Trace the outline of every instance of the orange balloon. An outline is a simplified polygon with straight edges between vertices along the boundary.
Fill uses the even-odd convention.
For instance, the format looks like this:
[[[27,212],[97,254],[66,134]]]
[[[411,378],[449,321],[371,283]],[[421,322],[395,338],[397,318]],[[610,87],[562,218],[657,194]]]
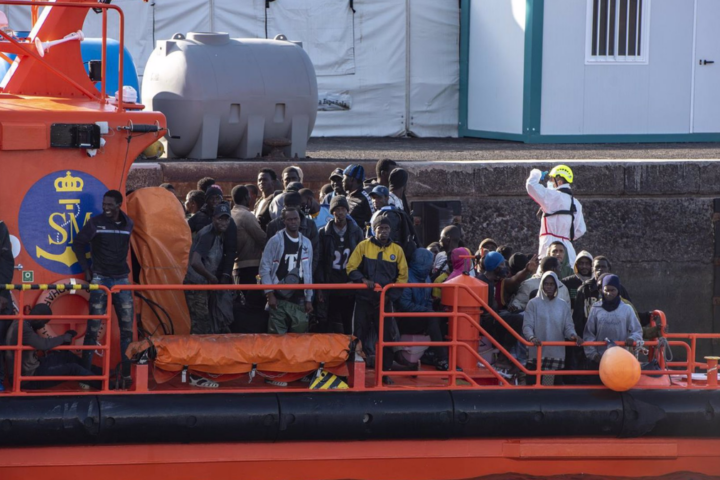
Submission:
[[[634,387],[640,379],[641,375],[641,367],[638,361],[632,353],[621,347],[616,346],[606,350],[601,359],[599,370],[601,380],[605,386],[614,391],[626,391]]]

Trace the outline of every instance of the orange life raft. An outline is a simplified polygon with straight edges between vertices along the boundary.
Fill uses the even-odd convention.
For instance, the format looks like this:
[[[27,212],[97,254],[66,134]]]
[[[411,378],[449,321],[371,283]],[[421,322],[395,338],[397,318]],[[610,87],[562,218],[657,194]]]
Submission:
[[[322,364],[326,369],[343,365],[349,358],[352,336],[337,334],[289,334],[281,335],[259,334],[228,334],[226,335],[185,335],[155,336],[130,344],[126,352],[129,358],[154,347],[154,363],[156,368],[172,372],[179,372],[186,367],[194,371],[212,374],[240,374],[252,371],[254,366],[258,371],[299,373],[317,370]]]

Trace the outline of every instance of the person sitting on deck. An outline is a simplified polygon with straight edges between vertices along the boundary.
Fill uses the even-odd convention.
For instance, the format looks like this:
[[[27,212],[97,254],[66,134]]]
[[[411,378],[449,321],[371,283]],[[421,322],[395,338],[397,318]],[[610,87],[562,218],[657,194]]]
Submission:
[[[89,369],[84,366],[82,358],[67,350],[57,351],[50,351],[59,345],[70,345],[77,332],[69,330],[62,335],[54,337],[45,337],[37,333],[49,322],[51,318],[38,318],[23,321],[23,345],[32,347],[36,350],[27,350],[22,352],[21,360],[22,364],[21,373],[23,377],[60,376],[98,376],[102,374],[102,369],[92,364]],[[31,381],[23,383],[22,387],[28,389],[50,388],[65,382],[63,381]],[[18,345],[18,320],[12,322],[7,334],[6,340],[8,345]],[[37,304],[32,309],[29,315],[48,317],[52,316],[52,310],[47,304]],[[14,367],[15,351],[5,351],[10,376],[14,373]],[[84,388],[101,388],[101,381],[82,380],[79,385]],[[39,357],[37,351],[46,352],[45,356]],[[0,306],[6,300],[0,296]]]
[[[620,293],[621,284],[619,278],[615,275],[605,275],[602,280],[602,299],[592,306],[583,335],[584,342],[592,342],[609,340],[611,342],[624,341],[627,347],[634,347],[642,344],[643,337],[642,328],[633,307],[621,300]],[[586,370],[597,370],[602,356],[607,349],[605,345],[601,346],[586,345],[583,350],[587,359]]]
[[[568,340],[580,343],[572,321],[569,304],[558,299],[558,291],[562,285],[554,271],[546,271],[542,276],[537,297],[531,299],[526,306],[522,331],[525,338],[536,346],[529,349],[529,360],[527,364],[528,369],[535,369],[540,362],[541,370],[562,370],[565,362],[565,346],[546,346],[542,348],[542,359],[538,362],[537,347],[543,342],[559,342]],[[542,375],[542,385],[563,384],[561,376],[551,375]],[[528,385],[536,385],[536,376],[528,375],[526,381]],[[548,260],[548,256],[542,260]]]

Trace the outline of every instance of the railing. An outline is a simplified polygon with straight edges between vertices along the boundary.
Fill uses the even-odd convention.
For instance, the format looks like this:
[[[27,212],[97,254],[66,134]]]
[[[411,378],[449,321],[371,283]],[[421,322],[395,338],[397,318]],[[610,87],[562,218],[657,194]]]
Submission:
[[[33,285],[28,284],[16,285],[0,285],[0,290],[19,291],[18,304],[18,313],[14,315],[0,315],[0,321],[18,321],[17,344],[13,345],[0,346],[0,352],[14,351],[13,385],[12,394],[27,394],[21,388],[23,381],[51,381],[55,382],[72,381],[102,381],[101,393],[106,393],[110,391],[110,384],[109,380],[110,366],[112,319],[112,299],[110,290],[100,285],[61,284]],[[102,375],[98,376],[22,376],[22,351],[36,351],[34,347],[23,345],[23,325],[25,321],[48,318],[60,320],[85,321],[92,319],[97,319],[105,322],[105,333],[100,345],[63,345],[56,347],[50,351],[63,350],[101,350],[107,353],[103,357]],[[31,290],[56,290],[60,291],[71,290],[104,290],[107,295],[106,315],[61,315],[41,316],[25,314],[24,306],[25,292]]]
[[[376,388],[383,389],[393,388],[382,384],[383,376],[415,376],[419,373],[423,376],[450,378],[450,383],[442,388],[449,389],[464,389],[469,387],[456,384],[456,378],[460,377],[474,388],[494,388],[486,385],[481,386],[472,378],[462,372],[455,372],[458,348],[466,350],[491,374],[499,381],[500,387],[509,387],[543,389],[552,388],[587,388],[604,389],[603,385],[544,386],[541,381],[542,375],[579,376],[599,376],[599,370],[542,370],[542,348],[556,346],[579,346],[574,342],[567,341],[557,342],[543,342],[537,347],[518,333],[488,305],[486,301],[468,286],[460,284],[433,284],[431,288],[453,289],[453,303],[451,312],[430,312],[426,313],[408,312],[387,312],[384,307],[387,291],[394,288],[428,288],[428,284],[389,284],[382,289],[380,304],[379,339],[376,352]],[[710,379],[704,384],[693,383],[692,375],[698,368],[717,373],[717,360],[712,357],[705,363],[696,361],[697,339],[720,339],[720,334],[668,334],[666,318],[662,311],[653,311],[653,321],[660,324],[665,339],[686,339],[690,341],[690,345],[683,341],[667,340],[667,345],[683,348],[687,355],[687,362],[666,362],[662,350],[664,345],[657,340],[644,342],[644,347],[654,347],[662,370],[641,371],[642,376],[686,376],[686,386],[669,385],[661,388],[674,389],[694,389],[717,388],[717,377]],[[403,346],[450,346],[450,372],[411,372],[383,371],[382,366],[383,347],[400,347]],[[450,340],[446,342],[399,342],[385,341],[382,334],[387,317],[404,318],[431,318],[446,317],[450,319]],[[479,322],[480,310],[478,309],[478,322],[468,314],[458,310],[458,299],[460,289],[471,296],[482,308],[483,312],[488,314],[521,344],[529,348],[537,348],[537,369],[531,370],[523,365],[498,341],[483,328]],[[479,335],[486,338],[521,372],[528,376],[536,376],[536,386],[525,386],[511,385],[495,368],[467,343],[457,339],[458,325],[460,320],[465,321],[475,329]],[[604,346],[607,342],[583,342],[581,346]],[[657,389],[655,385],[638,385],[634,388],[647,389]],[[685,367],[684,370],[667,370],[671,367]],[[615,345],[624,346],[625,341],[617,341]],[[576,332],[580,337],[583,332]]]
[[[373,290],[380,296],[379,329],[376,353],[374,386],[365,387],[364,367],[350,390],[381,389],[407,390],[414,387],[383,385],[383,377],[415,377],[419,380],[433,378],[447,380],[442,385],[417,383],[417,389],[487,389],[508,388],[533,389],[564,388],[603,389],[603,385],[543,386],[541,380],[542,375],[580,376],[599,375],[599,371],[577,370],[542,370],[542,362],[538,361],[536,369],[529,369],[514,358],[502,344],[485,330],[480,322],[480,306],[473,312],[460,310],[471,308],[457,306],[461,289],[482,307],[482,311],[488,314],[518,342],[527,347],[536,347],[521,336],[496,313],[488,307],[487,302],[468,286],[455,284],[394,284]],[[182,291],[189,290],[212,291],[222,290],[243,291],[266,290],[268,285],[118,285],[110,289],[96,285],[0,285],[0,289],[19,290],[19,312],[15,315],[1,315],[0,321],[19,320],[17,345],[0,346],[0,351],[15,351],[13,390],[10,395],[53,395],[58,391],[27,392],[21,389],[21,381],[77,381],[100,380],[103,388],[99,391],[71,392],[77,394],[109,393],[110,389],[110,358],[114,347],[111,335],[112,317],[112,294],[122,291]],[[34,349],[22,344],[22,322],[47,316],[31,316],[24,313],[23,305],[26,290],[103,290],[107,295],[106,315],[51,315],[52,319],[70,320],[80,322],[98,318],[106,323],[105,334],[100,346],[63,345],[56,350],[103,350],[106,354],[103,359],[103,372],[101,376],[60,376],[26,377],[21,375],[21,352]],[[698,362],[695,357],[698,339],[720,339],[720,334],[665,334],[668,345],[683,348],[688,356],[686,362],[666,362],[662,354],[663,343],[657,341],[645,342],[645,346],[654,347],[662,370],[646,371],[642,375],[663,376],[683,376],[688,379],[685,386],[671,385],[667,386],[639,385],[634,388],[657,389],[694,389],[717,388],[717,382],[707,381],[704,385],[692,382],[692,375],[698,369],[709,371],[717,367],[716,361]],[[448,312],[386,312],[384,307],[388,290],[394,288],[430,288],[453,289],[453,304]],[[449,371],[432,370],[386,371],[382,369],[383,348],[403,346],[448,347]],[[448,318],[448,340],[440,342],[390,342],[383,339],[384,325],[388,317],[405,318]],[[536,386],[513,385],[473,348],[472,342],[478,342],[482,335],[520,371],[537,379]],[[363,284],[313,284],[309,285],[273,285],[272,290],[367,290]],[[469,357],[474,365],[481,364],[484,368],[482,378],[496,381],[494,385],[480,384],[477,380],[480,376],[471,368],[460,370],[458,359],[464,355],[465,363]],[[147,392],[147,365],[135,368],[143,368],[142,381],[137,383],[134,390],[120,392],[126,394]],[[538,348],[538,359],[542,359],[542,348],[550,346],[576,346],[576,342],[543,342]],[[667,323],[663,312],[655,311],[652,316],[665,333]],[[460,330],[469,325],[475,333],[472,340],[461,338]],[[262,391],[305,391],[266,386]],[[587,342],[582,345],[603,346],[606,342]],[[238,388],[248,392],[260,390],[256,388]],[[177,390],[173,392],[162,391],[157,393],[176,393],[190,390]]]
[[[118,6],[104,3],[92,2],[55,2],[36,0],[0,0],[0,5],[28,6],[35,9],[39,7],[49,7],[86,8],[89,12],[90,8],[102,10],[102,54],[101,58],[102,76],[100,96],[93,92],[89,91],[69,76],[57,69],[35,51],[34,45],[18,41],[0,30],[0,39],[5,41],[0,43],[0,52],[32,57],[54,75],[63,81],[71,85],[92,100],[97,100],[103,105],[107,99],[106,84],[107,77],[106,72],[107,30],[107,13],[108,9],[115,10],[119,16],[118,97],[116,113],[123,112],[123,80],[124,58],[124,14]]]

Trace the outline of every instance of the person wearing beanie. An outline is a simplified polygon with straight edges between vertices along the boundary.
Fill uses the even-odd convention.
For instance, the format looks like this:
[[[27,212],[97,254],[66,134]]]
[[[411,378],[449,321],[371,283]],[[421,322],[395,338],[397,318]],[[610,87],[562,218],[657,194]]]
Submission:
[[[349,206],[346,197],[341,195],[335,195],[330,202],[330,211],[333,217],[328,223],[319,230],[319,260],[316,278],[317,283],[323,283],[344,284],[350,281],[346,269],[350,255],[364,238],[362,230],[353,222],[348,217]],[[353,334],[352,323],[356,290],[321,290],[318,296],[318,315],[321,331],[329,333]]]
[[[608,340],[612,342],[623,341],[627,347],[641,346],[643,341],[642,328],[633,307],[622,301],[620,294],[620,279],[615,275],[605,275],[602,280],[601,300],[597,302],[592,306],[583,335],[584,343]],[[607,349],[606,345],[598,346],[585,345],[584,352],[586,357],[590,363],[588,369],[597,370],[602,356]]]
[[[346,192],[344,191],[343,184],[344,170],[341,168],[335,168],[331,173],[329,177],[329,182],[330,190],[322,196],[322,204],[329,204],[332,198],[336,196],[345,196]]]
[[[343,186],[350,209],[349,213],[354,219],[359,226],[363,229],[369,224],[375,209],[372,203],[370,195],[364,191],[364,187],[365,173],[364,168],[360,165],[353,164],[348,166],[344,171],[343,182]]]
[[[401,168],[396,168],[389,174],[389,204],[394,206],[403,211],[410,214],[410,210],[405,195],[406,188],[409,176],[407,171]]]
[[[478,255],[482,258],[488,253],[497,250],[498,246],[497,242],[491,238],[486,238],[480,242],[478,249]]]
[[[354,313],[354,334],[361,341],[363,354],[371,366],[375,361],[375,340],[379,334],[379,311],[381,307],[386,312],[394,312],[393,303],[399,299],[402,294],[402,288],[389,289],[385,295],[386,305],[380,305],[380,293],[374,290],[376,285],[382,287],[393,283],[397,284],[408,283],[408,265],[402,248],[391,240],[391,229],[389,220],[384,217],[377,217],[373,222],[374,237],[361,241],[351,255],[346,269],[351,282],[364,284],[368,289],[357,291]],[[392,317],[386,317],[382,334],[385,341],[397,340],[397,325]],[[382,354],[382,370],[390,370],[393,362],[392,348],[385,348]],[[385,383],[393,383],[389,378],[383,378]]]
[[[592,267],[593,257],[589,252],[582,250],[577,256],[573,269],[573,274],[562,278],[562,283],[569,289],[571,303],[570,305],[573,312],[578,291],[582,284],[592,278]]]
[[[592,306],[597,302],[601,300],[602,294],[601,277],[605,274],[611,273],[612,267],[609,259],[604,256],[597,256],[593,259],[592,266],[592,277],[583,283],[579,289],[575,300],[573,312],[573,319],[576,331],[580,332],[584,331]],[[621,285],[619,289],[620,297],[631,302],[631,297],[625,288]]]

